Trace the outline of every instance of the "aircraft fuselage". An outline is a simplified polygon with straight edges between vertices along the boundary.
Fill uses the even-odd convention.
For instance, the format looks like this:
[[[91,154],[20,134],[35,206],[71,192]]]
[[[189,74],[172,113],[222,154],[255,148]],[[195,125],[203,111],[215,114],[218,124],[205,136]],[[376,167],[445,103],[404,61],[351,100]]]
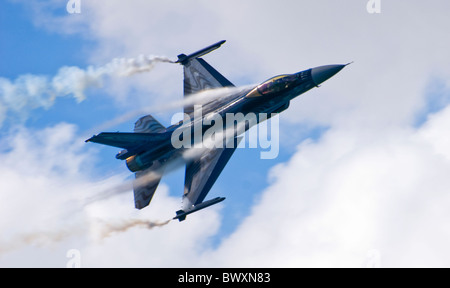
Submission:
[[[272,117],[276,113],[280,113],[288,108],[290,100],[308,91],[339,72],[346,65],[329,65],[314,68],[291,74],[276,76],[252,88],[230,96],[225,100],[212,101],[204,105],[199,105],[190,115],[186,114],[184,120],[167,128],[167,132],[160,136],[165,139],[156,145],[150,145],[142,152],[127,158],[127,167],[133,172],[147,169],[156,161],[165,162],[170,159],[181,156],[186,147],[195,148],[196,139],[203,139],[204,133],[213,127],[220,116],[223,131],[230,128],[230,123],[228,115],[235,115],[240,114],[244,116],[232,123],[233,129],[233,137],[240,135],[253,126]],[[184,141],[186,145],[179,147],[173,146],[173,133],[177,132],[181,135],[184,130],[184,136],[189,132],[191,136],[188,142]],[[237,129],[237,125],[242,125],[241,129]],[[247,117],[254,114],[255,118]],[[238,123],[244,121],[246,123]]]

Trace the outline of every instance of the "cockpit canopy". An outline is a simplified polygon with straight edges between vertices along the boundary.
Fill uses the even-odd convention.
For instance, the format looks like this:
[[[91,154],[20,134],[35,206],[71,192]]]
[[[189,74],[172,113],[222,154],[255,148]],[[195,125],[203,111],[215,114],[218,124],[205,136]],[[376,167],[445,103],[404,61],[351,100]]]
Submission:
[[[295,86],[299,83],[298,82],[299,78],[297,74],[289,74],[285,75],[282,75],[274,77],[266,81],[258,86],[247,95],[247,97],[255,97],[262,96],[274,93],[277,93]]]

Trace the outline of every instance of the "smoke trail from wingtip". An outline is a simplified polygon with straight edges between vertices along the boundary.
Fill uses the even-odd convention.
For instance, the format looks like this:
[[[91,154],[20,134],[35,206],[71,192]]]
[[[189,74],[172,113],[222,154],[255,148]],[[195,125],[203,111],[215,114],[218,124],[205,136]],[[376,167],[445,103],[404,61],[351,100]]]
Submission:
[[[85,224],[71,227],[62,227],[54,230],[34,232],[16,235],[8,242],[0,242],[0,255],[29,246],[36,246],[43,247],[58,243],[73,237],[90,234],[86,226],[90,226]],[[114,234],[123,233],[135,227],[150,229],[157,227],[162,227],[168,224],[172,219],[163,222],[140,219],[112,220],[105,220],[95,219],[90,221],[90,225],[94,224],[98,233],[99,240],[102,240],[113,235]]]
[[[101,87],[104,76],[113,77],[127,77],[138,73],[149,72],[158,63],[174,63],[169,58],[162,56],[146,56],[142,55],[137,58],[116,58],[104,65],[100,66],[88,66],[85,70],[76,66],[64,66],[60,68],[55,76],[51,77],[40,75],[26,74],[18,76],[14,81],[0,76],[0,126],[10,113],[15,114],[21,118],[26,119],[28,112],[37,108],[42,108],[46,109],[50,108],[58,97],[73,96],[79,103],[85,99],[85,90],[96,87]]]
[[[152,229],[156,227],[161,227],[169,224],[172,219],[162,222],[151,221],[147,220],[135,219],[126,220],[113,222],[112,221],[108,222],[102,222],[102,226],[100,230],[100,238],[103,239],[111,236],[112,234],[125,232],[130,229],[135,227],[139,227],[148,229]]]
[[[48,245],[52,243],[56,243],[64,240],[71,236],[77,235],[78,231],[61,229],[56,231],[36,232],[24,234],[17,235],[11,239],[7,242],[0,243],[0,256],[5,253],[20,249],[26,247],[33,245],[42,246]]]

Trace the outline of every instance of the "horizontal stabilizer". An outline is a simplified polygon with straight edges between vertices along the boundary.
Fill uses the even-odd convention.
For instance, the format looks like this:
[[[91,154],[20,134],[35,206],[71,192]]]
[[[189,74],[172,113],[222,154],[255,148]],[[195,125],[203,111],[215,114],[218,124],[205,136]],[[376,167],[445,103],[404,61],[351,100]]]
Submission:
[[[144,208],[149,205],[158,186],[162,177],[163,171],[162,165],[157,161],[153,166],[143,171],[139,171],[135,173],[136,181],[133,183],[134,193],[135,208],[140,209]]]
[[[148,144],[160,142],[166,138],[167,138],[166,133],[132,133],[110,132],[103,132],[86,140],[85,142],[92,142],[105,145],[126,149],[130,151],[135,151],[139,147]]]

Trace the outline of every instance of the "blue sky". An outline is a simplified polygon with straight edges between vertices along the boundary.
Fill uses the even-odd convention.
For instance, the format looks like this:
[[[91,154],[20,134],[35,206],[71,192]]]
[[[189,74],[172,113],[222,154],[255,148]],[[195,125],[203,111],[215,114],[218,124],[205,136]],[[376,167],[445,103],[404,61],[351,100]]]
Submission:
[[[111,62],[113,58],[135,58],[141,55],[160,55],[174,58],[180,53],[188,53],[223,39],[229,40],[222,48],[206,56],[206,60],[236,85],[258,83],[274,75],[291,73],[326,64],[355,62],[330,81],[292,101],[290,108],[280,116],[280,154],[275,160],[262,160],[259,149],[238,149],[207,197],[225,196],[225,202],[188,217],[187,221],[151,230],[135,228],[96,241],[97,219],[123,221],[134,219],[164,220],[180,207],[184,175],[182,169],[165,176],[150,206],[142,211],[134,211],[131,190],[84,207],[68,217],[64,208],[93,195],[116,189],[133,176],[122,161],[114,159],[117,149],[83,142],[103,124],[140,107],[156,107],[182,98],[182,67],[161,62],[151,71],[128,77],[102,77],[99,86],[84,89],[85,99],[80,102],[73,94],[57,97],[45,108],[31,102],[16,111],[0,94],[0,119],[4,118],[0,131],[0,176],[1,229],[6,232],[6,244],[0,241],[0,266],[65,266],[65,252],[73,247],[81,251],[83,266],[183,266],[361,267],[369,260],[368,251],[378,251],[383,266],[449,266],[448,234],[444,224],[450,217],[447,211],[450,158],[448,151],[449,55],[447,1],[437,1],[433,4],[382,1],[381,14],[367,14],[364,1],[349,1],[345,5],[329,1],[208,1],[158,3],[150,1],[81,1],[81,14],[67,14],[65,1],[2,1],[0,9],[0,79],[15,80],[24,75],[42,75],[51,80],[65,66],[98,67]],[[46,231],[51,235],[70,225],[77,231],[82,227],[89,227],[58,242],[47,244],[23,242],[21,235]],[[107,128],[111,131],[131,131],[136,118]],[[155,113],[155,117],[168,126],[173,110]],[[30,218],[34,220],[21,227],[17,224]],[[54,228],[49,233],[43,222]]]
[[[5,1],[2,5],[1,15],[2,39],[1,53],[3,65],[0,67],[3,77],[14,78],[24,73],[45,74],[53,74],[60,67],[64,65],[77,65],[86,64],[83,57],[79,53],[86,44],[81,38],[74,35],[71,37],[63,37],[60,35],[46,31],[35,26],[31,20],[32,15],[22,4]],[[41,61],[46,58],[48,61]]]

